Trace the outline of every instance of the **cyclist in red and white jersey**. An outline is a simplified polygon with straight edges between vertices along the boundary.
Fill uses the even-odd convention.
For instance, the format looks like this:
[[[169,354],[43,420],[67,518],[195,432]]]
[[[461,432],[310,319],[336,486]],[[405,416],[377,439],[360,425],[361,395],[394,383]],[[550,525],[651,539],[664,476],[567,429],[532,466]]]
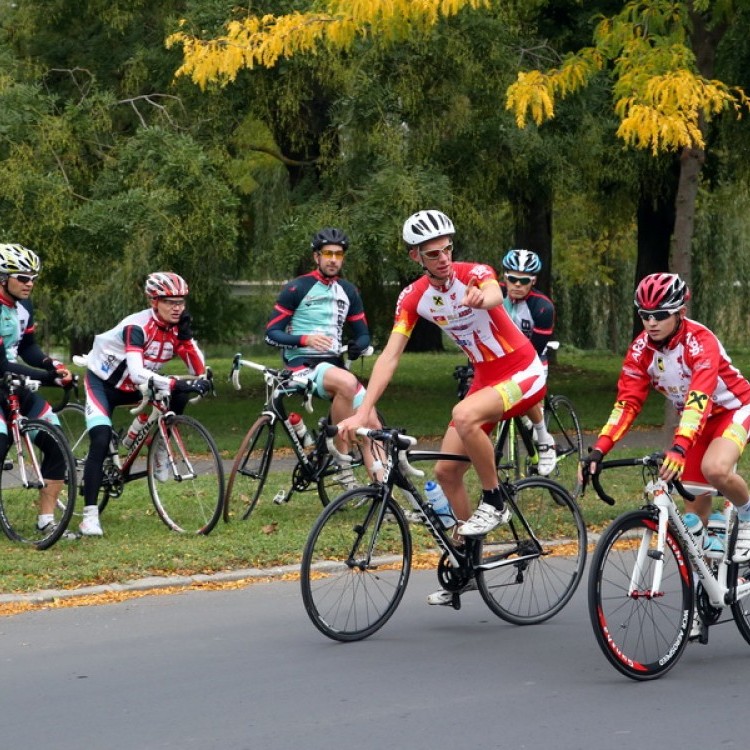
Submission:
[[[485,264],[452,261],[454,224],[443,212],[425,209],[413,215],[404,223],[403,234],[411,259],[423,267],[424,275],[401,292],[397,303],[394,326],[384,349],[375,364],[364,401],[353,416],[339,424],[340,429],[349,433],[364,424],[395,373],[400,358],[419,316],[435,323],[463,350],[474,367],[475,375],[467,396],[454,407],[451,420],[442,442],[442,451],[469,455],[482,485],[482,502],[470,518],[470,504],[463,479],[469,465],[458,462],[437,462],[436,473],[458,519],[464,521],[457,530],[462,536],[482,536],[499,524],[509,520],[510,511],[505,507],[498,484],[493,445],[487,434],[497,422],[526,412],[530,406],[543,398],[546,389],[544,369],[529,339],[518,329],[502,306],[503,296],[494,270]],[[427,598],[431,604],[450,604],[452,595],[442,590]]]
[[[177,355],[184,361],[191,375],[200,376],[205,373],[205,359],[191,332],[192,318],[186,310],[187,284],[180,275],[170,272],[157,272],[149,275],[145,284],[145,291],[150,307],[125,318],[111,329],[95,337],[93,347],[87,358],[87,372],[85,381],[86,403],[86,422],[91,445],[84,466],[84,508],[80,531],[83,536],[102,536],[102,530],[98,515],[97,498],[102,481],[103,464],[109,449],[112,424],[111,417],[115,407],[139,402],[142,396],[137,386],[152,380],[157,388],[171,392],[170,408],[177,414],[182,413],[189,399],[196,394],[203,395],[209,390],[209,382],[197,376],[192,382],[158,374],[164,365]],[[165,445],[156,452],[156,478],[164,482],[168,475]]]
[[[734,559],[737,563],[750,561],[750,495],[746,482],[736,471],[736,465],[746,445],[750,428],[750,384],[732,363],[719,339],[705,326],[686,317],[686,306],[690,293],[684,281],[676,274],[660,273],[646,276],[636,288],[635,303],[645,329],[631,344],[625,357],[614,408],[607,423],[602,429],[592,451],[582,462],[581,475],[596,473],[599,462],[626,433],[640,411],[651,387],[666,396],[679,412],[679,420],[660,472],[665,481],[678,478],[699,497],[686,503],[686,508],[696,514],[705,525],[711,512],[710,487],[715,488],[736,506],[739,514],[739,530]],[[705,550],[712,549],[718,541],[705,533],[698,526]]]

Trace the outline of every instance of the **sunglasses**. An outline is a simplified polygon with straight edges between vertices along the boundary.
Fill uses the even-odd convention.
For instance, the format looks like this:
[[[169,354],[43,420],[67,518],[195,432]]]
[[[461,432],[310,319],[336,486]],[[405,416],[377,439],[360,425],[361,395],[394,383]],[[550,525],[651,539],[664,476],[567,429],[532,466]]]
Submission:
[[[419,250],[419,254],[423,259],[432,260],[437,260],[441,254],[451,255],[453,248],[452,243],[447,243],[444,247],[435,249],[427,250]]]
[[[322,257],[332,259],[336,259],[343,258],[345,254],[343,250],[333,251],[335,250],[322,250],[318,252]]]
[[[533,277],[522,277],[506,274],[505,277],[508,283],[514,284],[527,285],[533,282]]]
[[[662,310],[650,310],[638,309],[637,313],[642,320],[646,321],[653,317],[655,321],[660,322],[666,320],[674,314],[674,311]]]
[[[25,274],[12,274],[12,277],[22,284],[25,284],[33,282],[38,278],[38,274],[33,274],[29,275]]]
[[[178,299],[160,298],[158,301],[170,307],[174,308],[178,308],[185,307],[187,301],[183,299]]]

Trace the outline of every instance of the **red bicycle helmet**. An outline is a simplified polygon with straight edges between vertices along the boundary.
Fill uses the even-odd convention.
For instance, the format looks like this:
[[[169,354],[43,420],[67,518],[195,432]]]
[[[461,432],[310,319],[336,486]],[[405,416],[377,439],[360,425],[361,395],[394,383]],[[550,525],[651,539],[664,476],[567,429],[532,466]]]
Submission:
[[[156,272],[149,275],[146,280],[145,287],[145,293],[148,298],[152,300],[156,300],[163,297],[184,297],[188,295],[189,291],[188,285],[184,279],[176,273],[170,272]]]
[[[675,312],[685,305],[690,298],[690,293],[686,284],[677,274],[663,273],[649,274],[641,280],[635,292],[634,303],[636,308],[646,310],[663,310]]]

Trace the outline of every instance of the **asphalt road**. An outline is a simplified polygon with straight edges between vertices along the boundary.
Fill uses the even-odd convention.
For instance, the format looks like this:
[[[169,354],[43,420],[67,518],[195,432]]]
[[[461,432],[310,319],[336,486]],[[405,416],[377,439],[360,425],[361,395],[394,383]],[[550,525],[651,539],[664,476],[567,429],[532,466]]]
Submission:
[[[3,748],[142,750],[169,748],[213,750],[383,750],[387,748],[446,750],[458,747],[583,750],[661,746],[683,750],[746,747],[750,649],[731,623],[712,628],[709,646],[690,645],[680,663],[665,677],[652,683],[635,683],[614,672],[597,648],[588,622],[584,582],[570,605],[551,622],[522,628],[504,623],[489,612],[477,594],[467,594],[462,611],[426,606],[425,595],[435,588],[434,572],[414,572],[401,606],[389,623],[370,639],[349,645],[332,642],[315,630],[305,614],[297,582],[272,582],[229,591],[195,591],[132,600],[112,605],[37,611],[0,620],[0,735]]]

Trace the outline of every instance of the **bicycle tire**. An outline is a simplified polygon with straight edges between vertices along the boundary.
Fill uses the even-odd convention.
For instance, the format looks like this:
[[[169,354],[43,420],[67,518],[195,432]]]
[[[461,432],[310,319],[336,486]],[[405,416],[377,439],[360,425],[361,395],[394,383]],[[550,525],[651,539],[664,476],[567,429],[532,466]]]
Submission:
[[[249,518],[259,499],[267,479],[272,459],[275,440],[275,426],[268,414],[259,417],[246,434],[236,454],[227,483],[223,507],[223,516],[225,521],[229,521],[232,515],[231,507],[240,503],[238,513],[243,520]]]
[[[59,420],[61,429],[67,440],[75,461],[78,474],[79,487],[82,481],[83,468],[89,449],[89,442],[85,416],[85,409],[82,404],[75,402],[68,402],[62,408],[55,412]]]
[[[520,625],[536,624],[551,618],[565,606],[576,591],[584,572],[587,550],[586,527],[579,507],[566,490],[556,482],[542,477],[529,477],[512,485],[512,516],[509,523],[500,525],[476,543],[475,565],[478,590],[490,610],[505,621]]]
[[[740,633],[745,641],[750,644],[750,600],[747,596],[741,599],[732,603],[730,607],[734,621]],[[736,563],[730,563],[728,573],[727,584],[730,588],[734,588],[739,582],[740,577],[750,580],[750,572],[747,567],[747,563],[740,565]],[[741,566],[743,568],[742,575],[740,570]]]
[[[614,520],[601,536],[592,558],[588,589],[588,605],[590,620],[598,644],[609,662],[622,674],[634,680],[645,681],[661,677],[675,665],[686,647],[694,613],[692,575],[688,558],[680,542],[668,527],[663,557],[664,565],[660,592],[655,596],[647,592],[653,581],[653,568],[657,563],[656,556],[647,554],[655,551],[658,524],[657,513],[646,508],[626,513]],[[641,570],[635,583],[637,587],[635,593],[630,593],[631,578],[634,574],[637,556],[643,544],[646,554],[641,554]]]
[[[162,482],[157,476],[156,455],[162,443],[161,435],[157,430],[147,452],[147,475],[150,494],[157,513],[161,519],[171,530],[206,535],[213,529],[221,516],[224,500],[224,482],[222,462],[213,438],[202,424],[190,416],[178,415],[169,419],[167,429],[170,449],[173,454],[178,476],[169,467],[167,476]]]
[[[20,428],[21,440],[16,453],[6,455],[0,476],[0,524],[10,540],[32,545],[40,550],[48,549],[58,541],[66,532],[74,511],[77,488],[77,479],[75,463],[67,441],[63,433],[58,427],[43,420],[27,420]],[[37,527],[39,508],[38,499],[42,478],[34,467],[42,467],[43,453],[38,443],[41,436],[45,436],[42,442],[53,446],[64,466],[64,475],[62,487],[54,506],[53,523],[41,531]]]
[[[544,410],[545,421],[548,431],[553,438],[557,454],[557,459],[555,467],[549,477],[561,483],[575,498],[580,492],[577,473],[580,461],[583,457],[583,437],[579,419],[572,403],[565,395],[554,395],[549,401]]]
[[[303,551],[300,578],[303,602],[308,615],[317,629],[331,639],[346,642],[364,639],[379,630],[394,613],[403,596],[411,570],[412,547],[408,523],[400,507],[390,498],[384,503],[380,487],[357,488],[343,494],[324,509],[312,528]]]

